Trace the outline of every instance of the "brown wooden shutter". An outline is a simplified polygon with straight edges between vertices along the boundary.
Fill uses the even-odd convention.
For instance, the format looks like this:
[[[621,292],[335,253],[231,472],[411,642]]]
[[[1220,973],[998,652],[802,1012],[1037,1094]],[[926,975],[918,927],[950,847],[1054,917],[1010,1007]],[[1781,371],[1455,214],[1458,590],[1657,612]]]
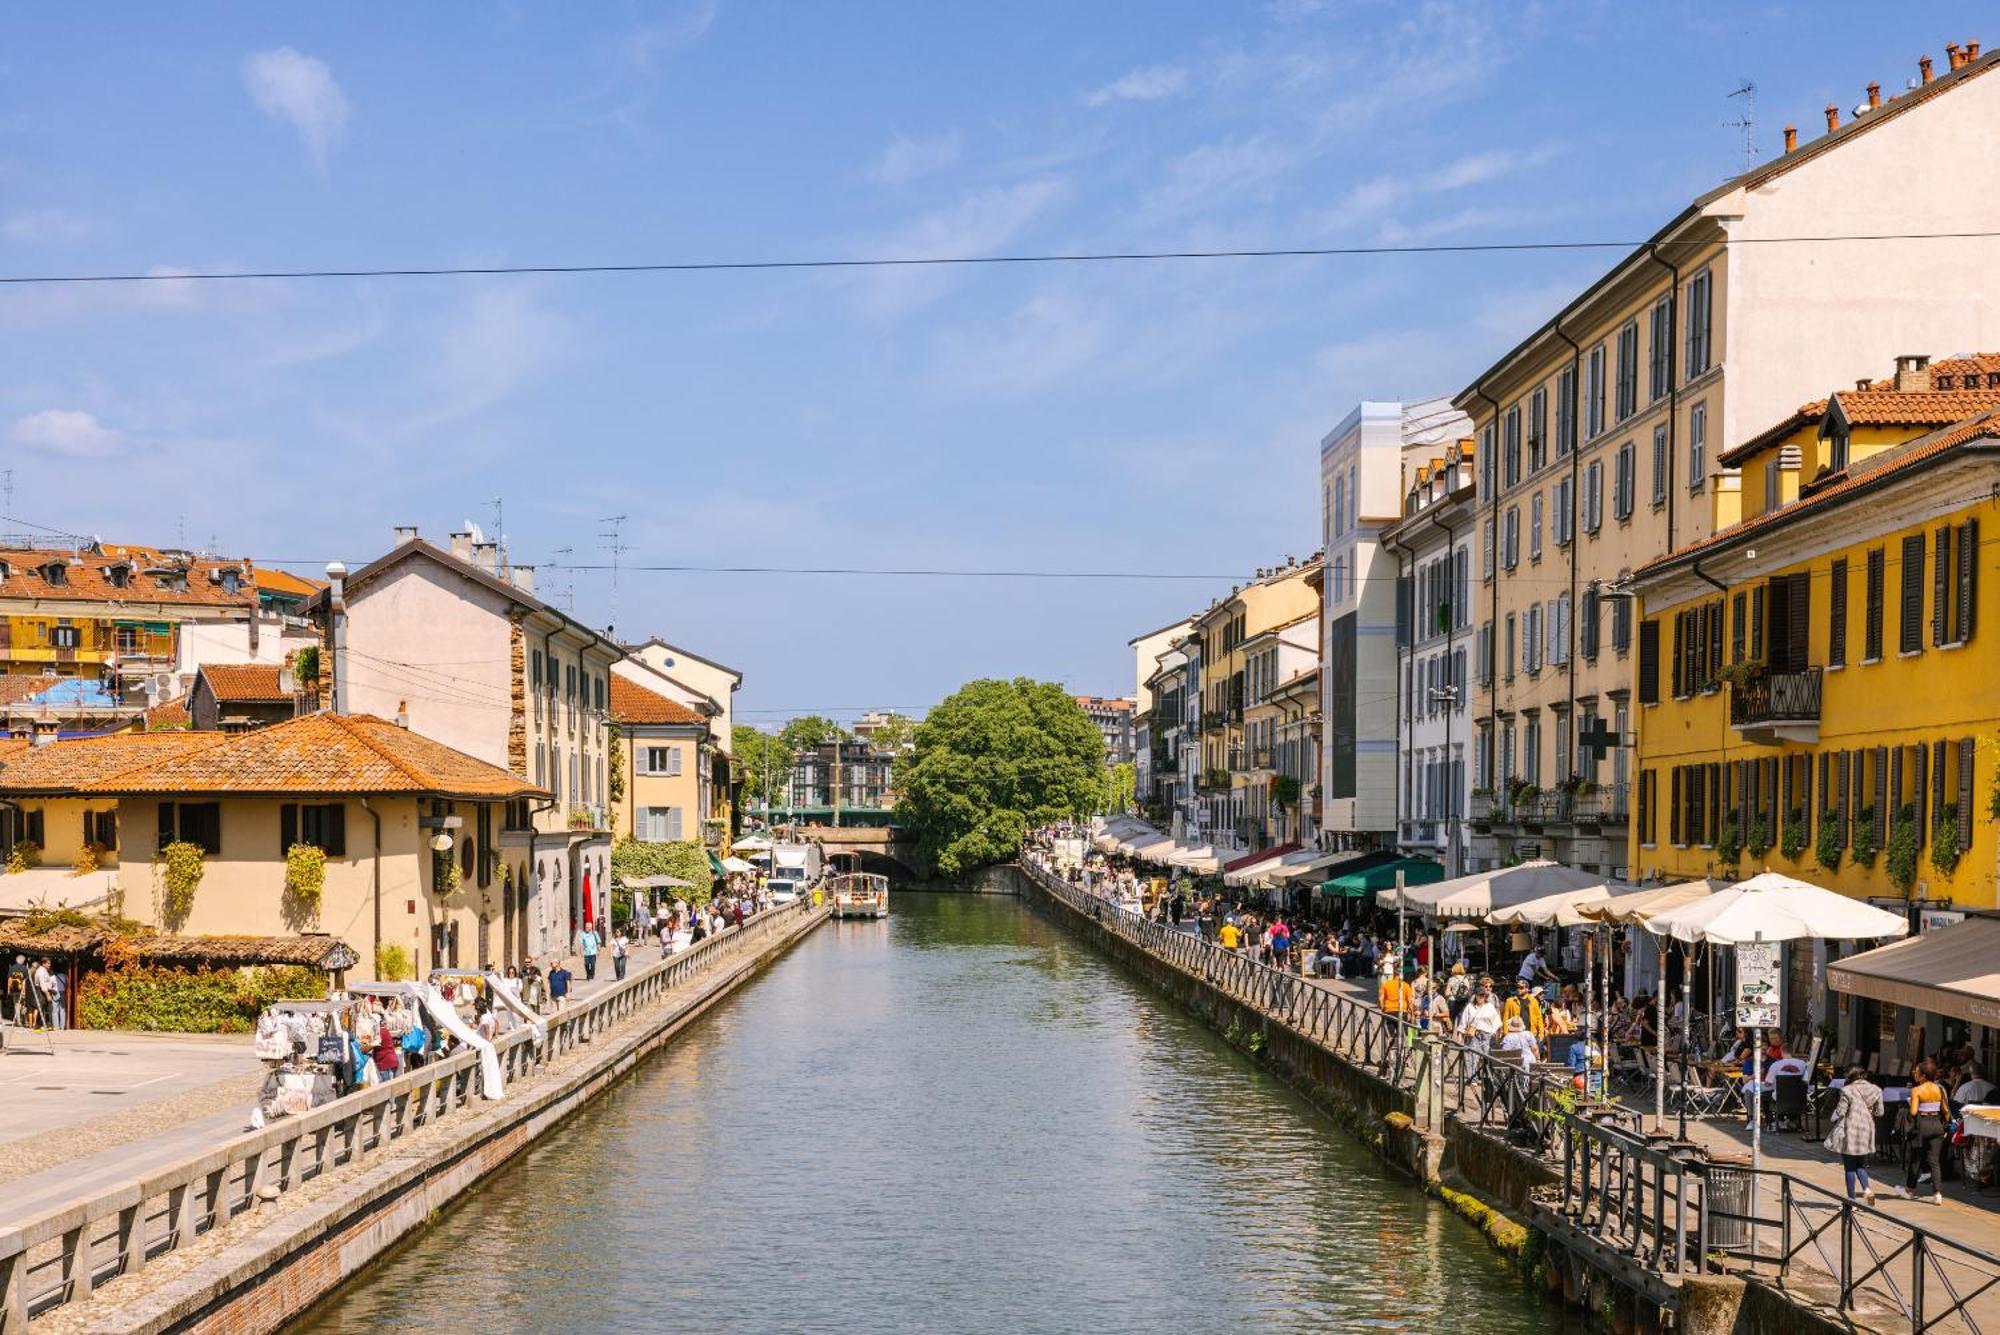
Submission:
[[[1744,661],[1746,642],[1745,636],[1746,594],[1740,590],[1733,595],[1731,602],[1731,663],[1740,663]]]
[[[1827,663],[1831,666],[1845,665],[1846,659],[1848,574],[1846,559],[1832,562],[1829,586],[1829,611]]]
[[[1648,619],[1640,624],[1638,685],[1640,702],[1646,704],[1657,703],[1659,699],[1659,623],[1657,619]]]
[[[1964,642],[1971,640],[1976,620],[1976,588],[1980,554],[1977,518],[1971,518],[1962,523],[1959,532],[1958,611],[1957,640]],[[1961,818],[1961,828],[1967,823]]]
[[[1683,767],[1675,766],[1671,773],[1670,842],[1676,845],[1681,844],[1683,787],[1684,783]]]
[[[1822,752],[1818,757],[1818,788],[1821,795],[1821,803],[1809,810],[1813,820],[1811,827],[1816,833],[1820,826],[1820,822],[1828,818],[1831,809],[1826,807],[1825,796],[1830,790],[1830,773],[1832,758],[1830,753]]]
[[[1889,814],[1888,761],[1888,747],[1882,746],[1874,749],[1873,760],[1874,775],[1873,788],[1874,826],[1875,843],[1878,850],[1885,847]]]
[[[287,856],[291,847],[299,842],[298,804],[286,803],[280,806],[280,824],[281,834],[279,854],[281,860]]]
[[[1899,648],[1902,653],[1918,653],[1923,649],[1922,633],[1924,589],[1925,535],[1920,532],[1904,537],[1902,547],[1900,626]]]
[[[1706,681],[1713,682],[1718,680],[1723,662],[1724,636],[1724,602],[1719,599],[1710,605],[1709,663]]]
[[[1918,848],[1927,845],[1928,778],[1929,749],[1923,742],[1913,745],[1913,799]]]
[[[1838,847],[1845,848],[1849,846],[1851,834],[1851,813],[1853,809],[1852,751],[1842,750],[1837,757],[1837,809]]]
[[[1948,526],[1939,528],[1936,532],[1934,559],[1932,626],[1932,642],[1934,646],[1942,646],[1949,642],[1949,616],[1951,585],[1951,555],[1954,530]]]
[[[1711,763],[1704,767],[1706,805],[1704,834],[1707,842],[1711,844],[1719,837],[1723,807],[1721,795],[1724,767],[1719,763]]]
[[[1958,792],[1957,839],[1959,850],[1964,851],[1970,849],[1973,824],[1973,798],[1975,759],[1976,754],[1974,739],[1967,736],[1958,743]]]
[[[1787,588],[1787,624],[1786,670],[1792,672],[1805,672],[1810,662],[1809,646],[1811,593],[1809,572],[1798,572],[1785,577]]]
[[[1864,659],[1871,660],[1879,659],[1883,652],[1885,581],[1885,551],[1878,547],[1868,553],[1866,569]]]
[[[1753,660],[1766,660],[1766,591],[1763,583],[1752,588],[1750,636],[1751,640],[1750,655]]]

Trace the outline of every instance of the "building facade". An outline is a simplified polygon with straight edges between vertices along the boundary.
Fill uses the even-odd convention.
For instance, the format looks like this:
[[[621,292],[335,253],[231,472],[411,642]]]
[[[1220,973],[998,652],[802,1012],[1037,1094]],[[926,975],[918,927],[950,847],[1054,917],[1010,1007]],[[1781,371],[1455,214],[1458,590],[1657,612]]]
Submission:
[[[1627,871],[1634,624],[1626,576],[1740,518],[1742,478],[1718,454],[1786,416],[1805,394],[1883,365],[1907,346],[1994,346],[2000,317],[1964,277],[1982,265],[1977,241],[1900,237],[1920,218],[1925,232],[1973,231],[2000,167],[1972,160],[2000,122],[2000,85],[1990,53],[1933,80],[1926,60],[1917,87],[1884,101],[1872,90],[1860,116],[1844,126],[1829,107],[1827,133],[1706,192],[1476,379],[1455,400],[1477,423],[1481,556],[1479,638],[1490,650],[1477,667],[1473,864],[1479,867],[1537,854],[1617,875]],[[1829,235],[1871,238],[1856,242],[1780,243],[1779,239]]]
[[[610,714],[618,734],[612,757],[620,778],[613,786],[612,827],[615,838],[659,843],[704,840],[709,825],[714,787],[709,770],[712,758],[709,718],[689,706],[615,672],[610,677]]]
[[[1464,821],[1471,788],[1471,697],[1469,667],[1477,651],[1472,623],[1472,573],[1478,530],[1472,441],[1461,439],[1418,469],[1403,501],[1403,519],[1383,531],[1381,542],[1397,559],[1397,845],[1400,851],[1438,859],[1452,877],[1466,871]]]
[[[896,756],[861,740],[829,741],[800,751],[795,757],[788,777],[783,820],[837,826],[888,826],[897,799],[894,785]]]
[[[1362,402],[1321,443],[1323,571],[1321,674],[1322,707],[1321,828],[1331,848],[1372,848],[1392,845],[1397,835],[1397,750],[1396,557],[1382,547],[1380,534],[1399,520],[1409,473],[1470,428],[1463,414],[1442,399],[1413,402]]]
[[[1249,701],[1250,655],[1246,646],[1281,627],[1295,627],[1313,616],[1317,602],[1310,579],[1318,556],[1302,562],[1290,557],[1281,565],[1258,571],[1256,579],[1218,600],[1191,622],[1198,643],[1199,699],[1199,771],[1194,781],[1193,821],[1185,839],[1239,852],[1262,846],[1267,832],[1268,771],[1261,792],[1253,771],[1246,712]]]
[[[1135,701],[1129,697],[1104,697],[1080,695],[1073,697],[1086,716],[1098,730],[1104,742],[1104,763],[1108,766],[1133,763],[1135,758],[1135,738],[1134,729]]]

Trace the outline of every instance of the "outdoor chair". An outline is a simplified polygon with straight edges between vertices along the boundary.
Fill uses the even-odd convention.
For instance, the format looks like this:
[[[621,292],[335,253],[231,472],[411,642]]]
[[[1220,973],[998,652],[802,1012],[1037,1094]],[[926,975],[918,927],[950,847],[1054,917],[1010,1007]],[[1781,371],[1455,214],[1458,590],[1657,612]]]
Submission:
[[[1699,1065],[1684,1061],[1680,1065],[1680,1081],[1668,1086],[1666,1091],[1667,1105],[1671,1110],[1684,1107],[1690,1116],[1701,1117],[1717,1115],[1727,1106],[1731,1092],[1727,1086],[1708,1083]]]
[[[1780,1075],[1775,1078],[1770,1113],[1775,1125],[1782,1126],[1789,1119],[1795,1128],[1803,1129],[1804,1120],[1811,1111],[1807,1076]]]

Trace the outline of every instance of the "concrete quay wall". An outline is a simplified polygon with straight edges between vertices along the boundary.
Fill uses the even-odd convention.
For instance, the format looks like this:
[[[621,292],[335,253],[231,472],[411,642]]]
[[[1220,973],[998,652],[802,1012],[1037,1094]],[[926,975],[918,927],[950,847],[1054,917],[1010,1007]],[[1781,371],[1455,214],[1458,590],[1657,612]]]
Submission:
[[[605,1090],[826,920],[829,909],[803,913],[795,926],[703,977],[662,1006],[598,1040],[583,1060],[546,1085],[503,1098],[475,1115],[440,1125],[438,1137],[367,1163],[334,1190],[294,1209],[277,1206],[270,1220],[162,1283],[157,1260],[139,1281],[146,1288],[128,1296],[110,1290],[66,1315],[82,1319],[78,1329],[146,1335],[187,1332],[203,1335],[261,1335],[281,1329],[531,1144]]]

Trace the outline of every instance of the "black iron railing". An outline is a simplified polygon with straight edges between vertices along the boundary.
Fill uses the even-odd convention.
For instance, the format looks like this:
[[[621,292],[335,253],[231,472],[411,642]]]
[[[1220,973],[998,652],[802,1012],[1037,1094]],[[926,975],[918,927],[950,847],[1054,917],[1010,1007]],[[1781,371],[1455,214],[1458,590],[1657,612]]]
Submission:
[[[1788,722],[1817,722],[1821,716],[1822,670],[1815,666],[1800,672],[1759,672],[1732,686],[1730,700],[1731,724],[1741,726]]]

